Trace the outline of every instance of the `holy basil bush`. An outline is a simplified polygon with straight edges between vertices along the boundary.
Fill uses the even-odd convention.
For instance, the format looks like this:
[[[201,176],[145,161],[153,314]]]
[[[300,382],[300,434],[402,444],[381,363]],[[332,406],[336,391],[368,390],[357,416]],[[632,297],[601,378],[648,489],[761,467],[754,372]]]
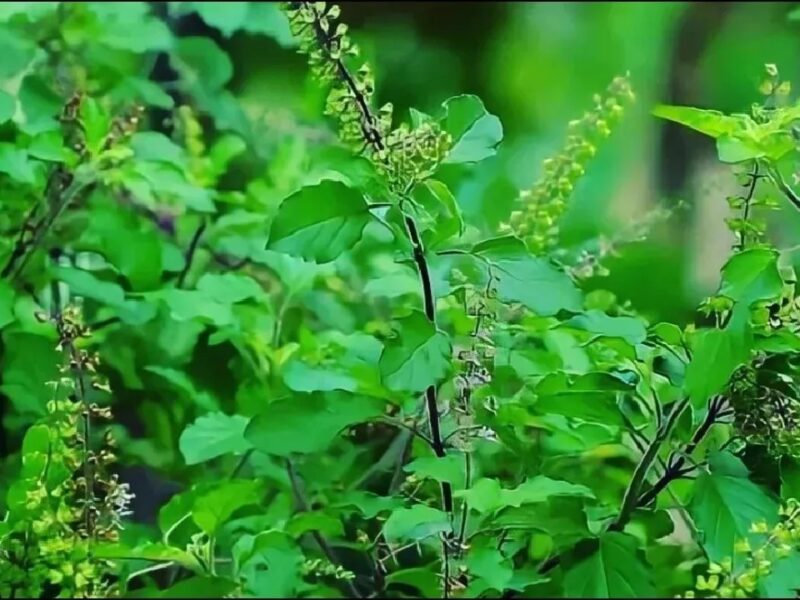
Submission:
[[[495,218],[461,208],[475,174],[500,169],[501,121],[473,94],[444,99],[437,111],[396,115],[392,105],[376,106],[374,77],[335,5],[320,3],[41,3],[0,5],[0,187],[0,408],[3,417],[0,516],[0,598],[17,597],[691,597],[794,596],[800,559],[800,418],[798,364],[800,322],[793,271],[766,235],[766,210],[800,202],[791,174],[797,170],[799,109],[775,66],[768,65],[762,100],[747,116],[676,106],[657,106],[653,114],[715,138],[721,161],[733,164],[742,192],[728,199],[736,244],[720,275],[718,293],[701,304],[696,323],[649,322],[611,293],[583,285],[613,249],[622,251],[657,219],[646,220],[593,252],[559,243],[559,226],[585,170],[635,98],[628,76],[616,78],[569,127],[564,145],[496,227]],[[216,41],[239,32],[260,37],[278,53],[300,52],[307,62],[314,100],[282,110],[283,127],[267,127],[229,88],[237,69]],[[186,38],[176,23],[199,18],[215,35]],[[144,505],[160,497],[149,518]]]

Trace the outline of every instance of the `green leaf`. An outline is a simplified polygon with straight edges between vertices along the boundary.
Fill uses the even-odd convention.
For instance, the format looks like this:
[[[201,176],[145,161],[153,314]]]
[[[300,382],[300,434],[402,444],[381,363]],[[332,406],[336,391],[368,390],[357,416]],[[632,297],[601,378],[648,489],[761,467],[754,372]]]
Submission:
[[[654,116],[678,123],[716,139],[724,135],[730,135],[744,129],[749,118],[736,116],[729,116],[717,111],[684,106],[677,106],[659,105],[651,112]]]
[[[47,131],[34,136],[27,150],[30,157],[53,162],[66,162],[70,160],[74,153],[65,147],[63,137],[61,133],[57,131]]]
[[[3,91],[0,91],[0,124],[5,123],[13,117],[16,111],[16,98]]]
[[[753,337],[748,321],[749,314],[746,310],[747,306],[743,304],[734,309],[734,315],[726,329],[710,329],[700,330],[695,334],[692,346],[692,358],[686,369],[684,388],[689,395],[694,406],[701,407],[710,397],[723,389],[736,369],[749,360]]]
[[[209,157],[214,170],[215,174],[220,175],[224,173],[232,160],[247,150],[247,145],[238,135],[226,134],[217,139],[211,147],[209,151]]]
[[[85,97],[80,104],[80,119],[83,130],[85,134],[85,140],[86,146],[92,156],[98,155],[102,150],[111,127],[111,116],[102,106],[99,101],[91,97]]]
[[[237,583],[231,579],[213,576],[197,576],[179,581],[158,593],[158,598],[194,598],[203,599],[222,598],[226,597],[234,591],[237,587]]]
[[[45,382],[57,380],[59,376],[60,354],[55,350],[56,340],[25,332],[16,332],[6,329],[3,333],[4,351],[0,360],[0,367],[2,367],[2,379],[0,391],[9,398],[15,409],[22,414],[44,415],[46,411],[46,404],[52,397],[52,388]]]
[[[623,425],[622,416],[617,406],[617,396],[619,392],[631,391],[632,387],[618,378],[606,373],[590,373],[580,376],[571,383],[565,373],[561,372],[544,377],[535,389],[537,399],[534,405],[537,412],[560,415],[608,425]]]
[[[330,262],[352,247],[361,239],[364,228],[370,219],[367,203],[359,192],[339,182],[327,180],[317,185],[306,187],[291,195],[282,202],[270,230],[268,248],[320,263]]]
[[[753,248],[734,254],[727,262],[722,270],[722,284],[719,293],[736,301],[750,304],[757,301],[776,299],[780,297],[783,289],[783,282],[777,266],[778,252],[772,249],[764,248]]]
[[[162,133],[149,131],[134,133],[130,139],[130,145],[137,157],[142,160],[161,161],[169,163],[181,169],[187,168],[187,160],[185,151]]]
[[[160,509],[158,513],[158,525],[165,541],[174,539],[173,534],[184,525],[188,525],[193,534],[196,530],[190,518],[195,499],[213,488],[213,482],[207,482],[198,484],[185,491],[173,495]]]
[[[586,540],[577,545],[565,560],[563,581],[565,596],[575,598],[628,598],[655,597],[655,591],[636,539],[629,535],[617,532],[606,532],[598,539]]]
[[[118,559],[137,559],[160,562],[174,562],[192,571],[201,572],[202,568],[195,557],[185,550],[160,543],[147,543],[134,547],[121,543],[104,544],[95,545],[92,552],[97,558],[113,560]]]
[[[187,321],[196,320],[209,323],[220,328],[235,322],[231,305],[218,302],[211,298],[205,293],[197,290],[165,289],[150,295],[163,299],[169,308],[171,317],[178,321]]]
[[[409,508],[401,508],[393,511],[383,526],[383,533],[388,542],[407,540],[421,540],[436,535],[450,529],[449,519],[446,513],[441,510],[421,504],[416,504]]]
[[[41,424],[32,426],[27,430],[23,439],[22,448],[22,458],[24,462],[28,456],[38,453],[47,454],[50,449],[50,429],[45,425]]]
[[[721,162],[733,164],[763,157],[766,153],[751,140],[735,137],[728,135],[723,135],[717,138],[716,143],[718,157]]]
[[[14,313],[14,291],[10,284],[4,280],[0,280],[0,329],[10,324],[15,320]]]
[[[759,580],[758,598],[790,598],[796,595],[797,583],[797,575],[800,570],[800,553],[795,549],[787,556],[778,556],[773,559],[768,574]]]
[[[190,88],[196,87],[209,92],[219,90],[227,84],[233,75],[233,66],[229,57],[212,39],[204,37],[180,37],[170,58],[175,68]]]
[[[222,413],[213,413],[199,417],[196,421],[185,428],[179,439],[179,448],[185,460],[188,465],[196,464],[210,460],[220,456],[233,453],[237,454],[245,452],[252,447],[251,443],[243,436],[250,419],[240,415],[226,415]]]
[[[496,154],[496,147],[503,138],[503,129],[499,119],[494,115],[487,112],[479,97],[472,95],[461,95],[449,99],[444,102],[445,115],[442,121],[442,128],[453,137],[453,145],[444,162],[450,164],[477,162]]]
[[[115,199],[107,198],[108,202],[104,202],[92,209],[91,218],[81,236],[80,241],[81,249],[98,252],[110,263],[115,266],[128,281],[133,291],[143,291],[156,288],[160,283],[163,272],[163,262],[162,243],[152,225],[143,223],[130,211],[119,210]]]
[[[415,188],[415,198],[427,212],[434,216],[432,224],[423,233],[424,246],[428,249],[435,249],[451,238],[462,236],[466,227],[460,209],[454,196],[446,184],[434,179],[428,179]]]
[[[262,299],[266,297],[266,293],[256,280],[249,276],[232,273],[217,274],[213,273],[205,273],[197,283],[197,289],[215,301],[224,304],[235,304],[250,299]]]
[[[470,509],[482,513],[490,513],[506,507],[519,507],[525,504],[544,502],[554,497],[562,497],[566,496],[590,498],[594,497],[593,492],[585,486],[561,480],[552,479],[545,476],[536,476],[527,480],[514,489],[503,489],[497,479],[480,478],[469,490],[457,490],[454,495],[465,499]]]
[[[35,173],[32,164],[29,162],[27,152],[17,148],[12,144],[4,142],[0,144],[0,173],[5,173],[18,183],[31,184],[35,181]]]
[[[11,27],[3,27],[0,31],[0,51],[4,59],[0,68],[0,79],[7,80],[19,75],[34,59],[36,55],[36,46],[33,39],[16,32]],[[17,3],[7,3],[5,4],[0,4],[0,11],[8,10],[8,4],[12,5]],[[25,10],[29,11],[34,7],[30,7]]]
[[[249,33],[262,34],[274,39],[279,45],[285,48],[291,48],[297,45],[297,39],[292,35],[286,15],[276,3],[266,2],[249,2],[249,15],[242,28]]]
[[[760,487],[748,479],[748,471],[744,464],[732,454],[725,452],[715,452],[709,458],[709,470],[702,472],[696,480],[689,511],[702,537],[703,544],[711,560],[718,562],[724,558],[734,556],[734,544],[739,540],[748,539],[751,525],[761,520],[774,525],[778,517],[778,503]]]
[[[15,115],[15,120],[24,132],[33,135],[49,130],[58,130],[58,123],[55,118],[63,106],[63,99],[39,75],[31,74],[23,79],[18,96],[19,105],[21,109],[21,119]]]
[[[132,76],[127,76],[108,94],[111,98],[119,102],[135,100],[151,106],[168,110],[173,108],[175,103],[172,97],[168,94],[157,84],[149,80],[140,77]]]
[[[285,527],[286,532],[296,538],[298,538],[310,531],[316,531],[327,537],[335,537],[344,535],[344,529],[341,520],[323,512],[316,511],[312,512],[301,512],[295,515],[288,521]]]
[[[585,505],[585,499],[578,497],[560,497],[557,501],[528,504],[524,504],[519,507],[509,507],[500,509],[486,524],[487,529],[494,531],[511,530],[521,530],[527,533],[533,531],[543,532],[552,537],[555,543],[561,547],[569,547],[578,541],[591,535],[588,526]]]
[[[456,488],[463,487],[465,480],[465,460],[463,455],[456,453],[450,453],[443,457],[438,457],[434,456],[418,458],[405,466],[404,470],[414,474],[419,478],[429,478],[441,482],[449,482]]]
[[[98,17],[99,25],[96,37],[92,41],[97,43],[99,48],[108,47],[140,54],[150,51],[167,51],[172,45],[172,35],[166,23],[152,14],[149,6],[145,3],[127,3],[123,9],[101,2],[88,5],[89,10]]]
[[[304,560],[303,553],[294,541],[285,533],[278,531],[265,531],[255,536],[242,534],[233,546],[232,552],[238,575],[243,581],[246,589],[253,598],[290,598],[296,596],[298,587],[303,583],[300,567]]]
[[[354,392],[358,389],[358,382],[353,377],[334,368],[322,366],[312,366],[293,358],[288,361],[281,371],[284,382],[292,391],[307,393],[321,391],[331,391],[338,390]]]
[[[246,23],[248,15],[249,2],[190,2],[191,6],[207,24],[218,29],[227,37],[229,37]]]
[[[53,276],[68,285],[72,294],[82,297],[92,299],[110,306],[122,306],[125,302],[125,292],[117,283],[100,280],[92,272],[70,267],[56,267],[53,271]]]
[[[495,545],[491,543],[471,548],[466,559],[466,564],[471,574],[483,580],[487,587],[499,591],[504,591],[514,575],[514,567],[512,561],[501,552]]]
[[[780,479],[781,483],[780,490],[780,495],[782,499],[787,500],[793,498],[800,498],[800,461],[792,457],[784,456],[780,460]]]
[[[393,584],[411,587],[420,590],[422,598],[438,598],[441,594],[440,575],[426,565],[425,567],[414,567],[406,569],[401,569],[388,574],[386,578],[387,585]]]
[[[217,211],[213,199],[214,193],[210,190],[195,184],[187,180],[185,170],[165,161],[155,161],[139,160],[134,162],[127,163],[123,178],[126,186],[135,194],[147,199],[147,203],[154,204],[159,201],[204,213],[213,213]]]
[[[253,418],[245,431],[245,437],[260,451],[279,456],[288,456],[294,453],[311,453],[325,450],[328,446],[345,427],[370,420],[384,413],[384,403],[380,399],[354,395],[343,392],[329,392],[331,393],[299,394],[291,398],[276,401],[269,404],[262,413]],[[313,432],[313,435],[298,435],[298,431]]]
[[[633,317],[612,317],[599,310],[594,309],[579,315],[574,316],[562,325],[586,331],[595,335],[589,340],[591,341],[599,337],[615,337],[623,339],[633,345],[639,344],[645,341],[647,334],[645,326],[641,320]]]
[[[681,328],[674,324],[665,322],[660,322],[650,328],[651,333],[663,341],[672,346],[680,347],[683,342],[683,332]]]
[[[472,252],[482,257],[491,263],[499,300],[506,302],[518,302],[541,316],[552,316],[562,310],[579,312],[581,307],[581,294],[569,276],[557,268],[548,259],[532,256],[521,240],[512,236],[508,236],[485,241],[473,247]]]
[[[50,435],[50,429],[45,425],[33,425],[27,431],[23,439],[22,450],[22,462],[23,468],[20,474],[20,478],[40,478],[47,468],[51,448]]]
[[[402,506],[402,498],[395,496],[382,496],[369,492],[358,490],[352,490],[343,495],[339,501],[333,506],[337,508],[348,507],[354,507],[367,519],[372,519],[381,513],[393,510]]]
[[[192,517],[195,523],[205,532],[212,535],[238,510],[249,505],[259,504],[263,498],[263,486],[260,481],[229,480],[196,498],[192,508]]]
[[[436,383],[444,377],[450,366],[451,347],[448,336],[435,328],[422,312],[414,311],[408,316],[399,320],[399,333],[386,341],[379,363],[382,379],[387,388],[397,391],[419,392]]]

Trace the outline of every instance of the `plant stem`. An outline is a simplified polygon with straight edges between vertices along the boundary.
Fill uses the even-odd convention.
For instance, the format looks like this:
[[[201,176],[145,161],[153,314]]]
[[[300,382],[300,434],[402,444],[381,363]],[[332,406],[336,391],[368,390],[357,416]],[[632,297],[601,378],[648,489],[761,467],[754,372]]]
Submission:
[[[378,125],[379,121],[371,109],[368,96],[361,89],[345,64],[340,53],[332,51],[332,40],[322,23],[322,16],[313,2],[301,3],[313,16],[311,25],[318,47],[333,68],[337,76],[346,87],[356,106],[359,116],[359,123],[363,140],[372,150],[370,159],[382,161],[385,166],[388,162],[386,154],[387,144]],[[406,233],[412,247],[413,258],[418,271],[422,290],[424,312],[429,321],[436,327],[435,300],[428,265],[416,222],[411,215],[404,213],[404,218]],[[429,385],[425,392],[425,398],[432,448],[437,457],[443,458],[446,454],[442,438],[437,399],[437,389],[435,385]],[[448,482],[441,482],[442,506],[452,522],[453,512],[452,488]],[[444,597],[449,596],[449,561],[447,540],[442,539],[442,562],[445,573],[443,588]],[[402,208],[402,194],[398,194]]]
[[[310,512],[310,507],[302,491],[301,484],[294,465],[291,460],[287,458],[286,463],[287,472],[297,507],[300,512]],[[311,534],[317,544],[330,563],[337,566],[342,566],[342,564],[333,548],[324,536],[317,530],[312,530]],[[350,598],[361,598],[362,596],[351,581],[345,580],[345,585]]]
[[[62,179],[64,172],[58,168],[48,180],[46,195],[50,205],[50,211],[31,227],[30,220],[36,212],[32,211],[25,223],[9,260],[0,273],[0,277],[9,278],[13,281],[19,277],[33,254],[40,246],[46,235],[67,207],[81,194],[93,184],[93,177],[79,175],[64,189]],[[25,231],[33,231],[32,239],[26,240]]]
[[[774,166],[767,165],[767,172],[770,179],[778,189],[793,205],[796,209],[800,210],[800,196],[790,187],[781,174]]]
[[[651,502],[673,481],[685,475],[684,471],[688,456],[694,451],[720,417],[727,413],[727,403],[725,399],[718,396],[711,400],[706,417],[694,433],[690,441],[679,455],[673,452],[668,461],[668,466],[664,473],[648,492],[641,494],[637,502],[637,506],[646,506]]]
[[[192,266],[194,257],[198,248],[200,240],[207,226],[207,222],[204,217],[202,221],[195,231],[189,245],[185,255],[185,264],[176,281],[176,288],[182,288]]]
[[[639,505],[639,498],[642,486],[646,483],[646,477],[651,467],[656,460],[662,444],[669,436],[677,420],[688,405],[690,399],[686,398],[677,402],[652,441],[642,456],[634,471],[629,484],[624,495],[622,505],[618,516],[609,529],[614,530],[622,530],[633,512]]]
[[[744,198],[743,217],[744,227],[742,228],[739,243],[737,247],[739,251],[744,250],[746,243],[746,236],[747,232],[746,227],[750,214],[752,200],[757,183],[761,176],[759,174],[759,164],[758,159],[754,159],[752,171],[748,174],[750,178],[747,194]]]
[[[427,319],[436,327],[435,303],[433,289],[428,266],[421,240],[416,223],[410,215],[405,215],[406,230],[412,246],[413,258],[417,268],[422,288],[424,311]],[[425,392],[426,406],[429,424],[431,446],[437,457],[443,458],[446,454],[442,437],[438,411],[437,392],[435,385],[430,385]],[[441,488],[443,509],[449,514],[453,514],[452,488],[448,482],[441,482]]]
[[[247,462],[254,452],[254,448],[250,448],[244,453],[232,472],[229,479],[235,479],[239,474],[246,464]]]

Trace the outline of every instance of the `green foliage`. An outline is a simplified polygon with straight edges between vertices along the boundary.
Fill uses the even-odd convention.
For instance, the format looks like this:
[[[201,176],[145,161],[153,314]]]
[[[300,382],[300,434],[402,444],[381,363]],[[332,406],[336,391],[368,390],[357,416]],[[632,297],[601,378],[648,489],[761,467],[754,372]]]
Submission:
[[[582,117],[570,123],[568,138],[527,193],[511,185],[513,144],[490,103],[470,94],[425,100],[432,114],[412,108],[400,123],[390,102],[377,108],[392,73],[374,74],[364,55],[381,56],[370,44],[356,44],[338,7],[324,2],[111,4],[91,3],[10,3],[0,9],[0,184],[4,192],[0,215],[0,482],[0,597],[571,597],[778,596],[794,593],[798,560],[797,512],[800,408],[796,355],[800,347],[800,316],[791,261],[773,245],[770,210],[800,207],[795,185],[798,107],[772,64],[749,115],[661,105],[654,115],[713,138],[742,192],[727,198],[734,246],[721,269],[716,290],[689,320],[655,319],[594,276],[619,264],[605,259],[647,233],[670,209],[627,224],[606,245],[566,245],[560,230],[570,209],[585,210],[585,171],[634,98],[630,77],[616,77]],[[293,77],[253,89],[237,44],[264,44],[269,78],[286,62]],[[288,49],[304,55],[309,75],[298,74]],[[115,415],[107,434],[96,422],[110,418]]]

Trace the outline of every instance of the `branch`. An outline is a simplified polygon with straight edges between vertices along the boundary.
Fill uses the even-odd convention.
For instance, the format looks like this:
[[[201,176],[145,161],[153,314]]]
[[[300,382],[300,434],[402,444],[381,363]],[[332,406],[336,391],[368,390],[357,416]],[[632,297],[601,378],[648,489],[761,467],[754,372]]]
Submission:
[[[300,512],[310,512],[310,507],[302,492],[301,483],[291,460],[287,458],[286,463],[287,472],[295,499],[296,504]],[[342,564],[333,548],[324,536],[317,529],[310,532],[323,553],[330,562],[337,566],[342,566]],[[349,597],[356,598],[361,598],[362,596],[351,581],[345,579],[345,583]]]
[[[767,165],[767,172],[770,179],[778,189],[793,204],[796,209],[800,210],[800,196],[790,187],[781,174],[774,166]]]
[[[410,425],[400,420],[386,416],[382,416],[378,418],[382,422],[395,427],[407,430],[409,432],[420,439],[433,448],[434,446],[432,439],[427,436],[417,429],[415,424]]]
[[[30,221],[35,214],[35,209],[29,213],[11,256],[0,274],[2,278],[18,279],[34,252],[40,247],[48,232],[68,206],[80,195],[93,184],[93,177],[76,175],[66,188],[62,177],[66,174],[58,167],[49,178],[45,192],[50,206],[50,211],[32,226]],[[26,239],[26,232],[32,232],[32,239]]]
[[[407,234],[412,246],[413,256],[419,275],[423,293],[423,302],[425,315],[432,324],[436,326],[435,302],[429,269],[416,223],[410,215],[405,215],[405,222]],[[431,446],[437,457],[442,458],[446,453],[442,436],[438,411],[437,393],[436,386],[432,385],[425,390],[426,406],[430,430]],[[443,510],[452,516],[453,508],[452,489],[450,483],[442,481],[441,487]]]
[[[729,414],[730,410],[727,403],[727,399],[721,396],[715,396],[710,402],[706,417],[694,433],[690,441],[680,453],[673,452],[668,460],[668,465],[666,470],[653,487],[646,492],[641,494],[637,502],[637,507],[646,506],[656,499],[659,493],[665,489],[671,482],[681,478],[687,474],[686,465],[690,456],[707,434],[713,425],[717,423],[719,419]]]
[[[194,233],[185,255],[185,264],[176,281],[176,288],[182,288],[184,284],[192,265],[194,257],[199,245],[200,240],[207,226],[207,222],[204,217],[203,220]]]
[[[231,474],[229,479],[235,479],[240,473],[254,452],[254,448],[250,448],[244,453],[238,462]]]
[[[690,441],[680,456],[673,452],[668,462],[667,471],[650,490],[639,496],[631,508],[625,520],[622,520],[622,509],[618,518],[609,528],[609,530],[618,530],[622,528],[634,509],[645,506],[657,496],[672,481],[684,475],[684,467],[687,455],[694,450],[717,420],[730,414],[730,409],[725,398],[718,396],[711,400],[708,413],[704,421],[698,428]],[[537,570],[541,574],[545,574],[560,564],[561,558],[558,554],[544,561]],[[677,404],[668,418],[667,423],[674,422],[685,407],[688,401],[684,400]],[[643,470],[644,456],[637,467],[638,472]],[[631,485],[625,498],[631,498]],[[505,597],[510,597],[514,594],[506,594]],[[663,429],[659,433],[663,436]],[[658,435],[654,443],[659,439]]]
[[[359,124],[363,141],[372,149],[370,159],[380,161],[385,166],[389,166],[386,142],[378,125],[380,121],[373,112],[369,103],[369,98],[358,84],[343,61],[341,52],[332,48],[333,40],[322,23],[322,16],[313,2],[303,2],[302,6],[309,11],[312,17],[311,22],[318,47],[354,100],[359,116]],[[404,213],[406,233],[412,246],[413,256],[419,275],[422,288],[424,311],[428,320],[436,327],[435,301],[429,270],[418,228],[412,216]],[[435,455],[441,458],[446,455],[442,438],[437,399],[437,387],[432,385],[425,390],[425,397],[431,442]],[[447,482],[441,482],[441,495],[443,509],[452,520],[453,512],[452,486]],[[448,544],[447,540],[442,540],[442,565],[447,570],[449,566]],[[449,596],[449,578],[445,576],[443,587],[443,597]]]
[[[669,436],[677,420],[690,401],[686,398],[676,403],[672,410],[641,458],[635,469],[625,493],[618,517],[611,526],[609,530],[621,530],[630,518],[631,514],[638,506],[638,502],[641,489],[646,481],[646,477],[652,465],[658,457],[658,453],[663,443]]]
[[[750,180],[746,196],[743,198],[744,202],[743,217],[744,225],[742,229],[738,246],[738,250],[743,250],[746,243],[746,227],[749,217],[751,208],[751,204],[758,180],[762,177],[759,173],[759,164],[758,159],[755,159],[753,163],[753,169],[749,174]]]

